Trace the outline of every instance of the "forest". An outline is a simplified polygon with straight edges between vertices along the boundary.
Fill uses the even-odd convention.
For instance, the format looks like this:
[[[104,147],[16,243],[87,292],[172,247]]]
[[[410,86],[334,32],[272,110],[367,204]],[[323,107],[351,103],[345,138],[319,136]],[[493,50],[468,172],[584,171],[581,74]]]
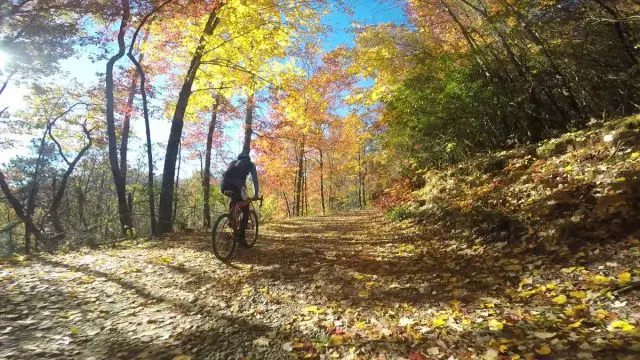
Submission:
[[[0,338],[0,358],[13,358],[322,359],[633,359],[640,354],[638,290],[640,280],[640,0],[9,0],[0,3],[0,293]],[[258,172],[261,193],[260,234],[256,248],[239,251],[233,265],[217,261],[211,256],[212,226],[230,202],[220,191],[222,173],[241,151],[250,151]],[[126,315],[91,300],[108,296]],[[43,331],[52,338],[36,340],[35,331]],[[91,321],[85,327],[77,310]]]

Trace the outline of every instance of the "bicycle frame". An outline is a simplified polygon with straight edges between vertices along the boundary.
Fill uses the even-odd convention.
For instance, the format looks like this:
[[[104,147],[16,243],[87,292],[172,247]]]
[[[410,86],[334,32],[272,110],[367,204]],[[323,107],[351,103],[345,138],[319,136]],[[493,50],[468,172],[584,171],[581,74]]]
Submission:
[[[253,201],[260,200],[260,207],[262,207],[263,197],[255,200],[251,199],[244,200],[236,203],[230,204],[230,208],[229,212],[231,216],[231,226],[234,231],[238,231],[238,221],[243,207],[249,207],[249,211],[255,211],[255,207],[253,205]]]

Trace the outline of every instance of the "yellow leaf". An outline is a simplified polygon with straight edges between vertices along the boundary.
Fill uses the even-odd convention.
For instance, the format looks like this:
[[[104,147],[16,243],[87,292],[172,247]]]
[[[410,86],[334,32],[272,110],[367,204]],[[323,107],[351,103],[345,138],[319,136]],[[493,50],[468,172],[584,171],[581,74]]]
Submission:
[[[551,349],[548,345],[545,345],[541,347],[537,349],[536,348],[536,352],[541,355],[547,355],[551,354],[552,350]]]
[[[596,275],[591,279],[593,283],[600,284],[606,284],[610,282],[610,279],[604,276],[600,275]]]
[[[567,301],[567,297],[564,295],[560,295],[556,297],[552,300],[552,301],[557,304],[565,304]]]
[[[363,280],[365,277],[361,274],[356,274],[355,273],[354,278],[358,280]]]
[[[329,340],[329,344],[334,345],[340,345],[344,343],[344,337],[340,335],[332,335]]]
[[[324,310],[320,309],[318,306],[313,305],[302,308],[304,309],[302,310],[308,313],[314,313],[319,314],[324,312]]]
[[[489,321],[489,328],[492,330],[502,330],[504,326],[503,323],[497,320],[493,319],[492,319],[490,320]]]
[[[371,291],[364,289],[360,291],[358,295],[361,297],[366,298],[368,298],[370,296],[370,292]]]
[[[634,331],[635,327],[635,326],[626,321],[622,320],[616,320],[618,321],[614,321],[609,325],[608,330],[610,331],[623,330],[621,331],[626,332],[630,333]]]
[[[594,312],[596,317],[597,318],[601,320],[605,319],[609,314],[609,312],[603,309],[599,309]]]
[[[173,356],[172,360],[191,360],[192,358],[191,356],[185,355],[178,355],[174,357]]]
[[[617,278],[618,278],[618,283],[621,285],[625,285],[631,281],[631,274],[628,272],[622,272],[624,273],[620,273]]]
[[[438,318],[433,319],[432,324],[433,327],[440,327],[445,325],[448,317],[439,316]]]
[[[80,328],[74,325],[73,324],[70,328],[70,333],[74,335],[79,333],[80,332]]]
[[[505,265],[505,269],[509,271],[518,271],[522,269],[522,266],[518,264],[514,264],[506,266]]]
[[[508,350],[509,349],[507,345],[500,345],[499,347],[499,351],[502,353],[506,353]]]
[[[570,292],[570,294],[571,296],[578,299],[582,299],[586,297],[587,296],[585,292],[583,291],[574,291]]]
[[[580,319],[582,320],[579,320],[569,325],[568,324],[568,328],[570,328],[571,329],[580,327],[582,325],[582,321],[584,320]]]

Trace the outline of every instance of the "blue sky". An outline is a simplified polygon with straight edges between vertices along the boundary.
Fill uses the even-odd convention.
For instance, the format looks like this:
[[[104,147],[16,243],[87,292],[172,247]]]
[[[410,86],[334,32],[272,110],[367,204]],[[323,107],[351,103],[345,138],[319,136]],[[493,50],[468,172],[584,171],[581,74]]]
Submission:
[[[323,23],[329,27],[329,31],[322,40],[323,48],[328,51],[340,46],[350,47],[354,45],[354,34],[350,31],[354,22],[365,25],[371,25],[390,22],[397,23],[403,23],[407,21],[402,8],[403,0],[362,0],[350,1],[346,0],[352,9],[352,14],[347,13],[337,6],[332,6],[332,12],[323,18]],[[80,53],[78,58],[68,59],[61,62],[61,68],[79,81],[88,84],[94,83],[101,80],[96,77],[96,73],[105,73],[105,61],[93,63]],[[10,106],[11,110],[17,110],[22,102],[21,98],[26,93],[25,89],[13,86],[7,89],[0,99],[0,107]],[[168,119],[156,119],[152,120],[152,142],[157,143],[165,143],[168,137],[170,123]],[[233,153],[240,148],[241,135],[239,126],[231,129],[227,134],[235,138],[234,133],[237,133],[238,141],[232,141],[226,146],[226,150]],[[10,158],[25,151],[25,146],[20,146],[8,150],[7,156],[0,159],[0,163],[5,162]],[[133,131],[141,137],[144,133],[144,124],[140,118],[132,122]],[[199,163],[195,160],[192,165],[187,161],[183,165],[183,170],[188,173],[199,169]],[[64,83],[68,76],[62,74],[60,82]],[[130,149],[135,152],[135,139]],[[20,140],[25,141],[28,137],[23,136]],[[131,160],[135,159],[136,155],[132,153]],[[157,166],[162,165],[158,161]]]
[[[333,28],[323,42],[325,50],[330,50],[340,45],[353,46],[354,42],[354,34],[350,31],[352,22],[357,22],[364,25],[371,25],[391,22],[393,23],[404,24],[407,20],[404,14],[403,5],[404,1],[396,0],[388,0],[384,1],[374,0],[358,0],[354,1],[349,1],[349,5],[353,10],[353,15],[347,14],[334,6],[332,12],[323,18],[323,23]]]

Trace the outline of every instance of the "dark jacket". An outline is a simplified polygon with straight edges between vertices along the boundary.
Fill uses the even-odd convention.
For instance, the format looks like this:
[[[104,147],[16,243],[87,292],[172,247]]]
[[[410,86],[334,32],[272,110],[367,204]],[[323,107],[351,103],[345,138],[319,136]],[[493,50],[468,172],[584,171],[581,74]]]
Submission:
[[[257,172],[255,165],[250,159],[243,158],[241,159],[232,161],[229,165],[227,169],[223,174],[221,185],[222,190],[229,189],[236,191],[245,186],[248,175],[251,174],[255,191],[255,196],[258,196],[259,192]]]

